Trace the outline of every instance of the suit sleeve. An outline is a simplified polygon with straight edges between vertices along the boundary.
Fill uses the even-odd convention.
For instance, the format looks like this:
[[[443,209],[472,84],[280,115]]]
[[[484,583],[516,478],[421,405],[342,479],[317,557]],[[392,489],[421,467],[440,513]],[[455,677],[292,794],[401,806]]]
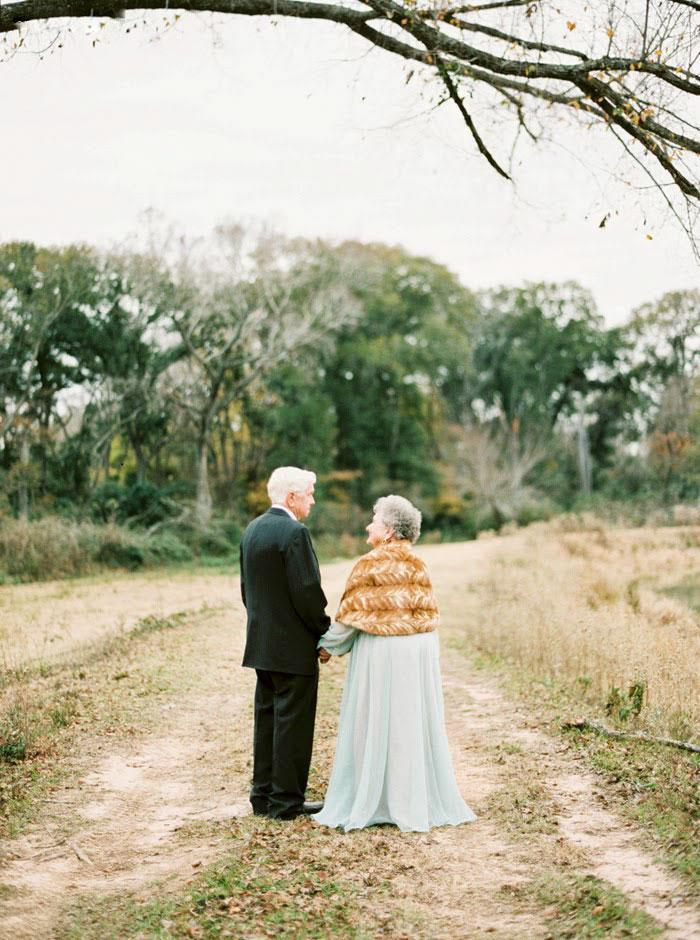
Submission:
[[[330,617],[324,612],[328,601],[321,587],[319,567],[308,530],[301,526],[290,542],[285,553],[286,570],[290,595],[295,610],[311,633],[318,639],[327,631],[331,623]]]
[[[240,588],[242,600],[244,607],[247,607],[246,603],[245,584],[244,576],[243,555],[242,542],[239,547],[239,560],[240,582]]]

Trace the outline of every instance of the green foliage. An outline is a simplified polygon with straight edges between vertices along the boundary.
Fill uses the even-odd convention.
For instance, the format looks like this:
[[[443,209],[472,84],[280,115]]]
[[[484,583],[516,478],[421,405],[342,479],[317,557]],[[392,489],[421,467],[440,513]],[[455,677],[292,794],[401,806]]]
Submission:
[[[178,628],[187,622],[189,614],[185,611],[180,611],[165,617],[158,617],[154,615],[148,615],[139,620],[135,627],[129,633],[129,639],[132,640],[149,634]]]
[[[333,402],[337,419],[337,468],[358,471],[354,497],[364,505],[389,489],[412,488],[421,495],[435,495],[438,483],[435,460],[439,430],[445,408],[440,396],[456,394],[469,367],[469,324],[473,316],[473,299],[448,270],[427,259],[413,258],[396,249],[348,244],[340,249],[355,260],[365,275],[354,288],[364,314],[358,323],[342,333],[332,355],[325,362],[324,387]]]
[[[587,394],[597,381],[593,374],[614,359],[614,349],[591,296],[575,283],[561,285],[534,284],[515,289],[505,288],[482,295],[483,318],[474,349],[474,361],[478,379],[475,393],[486,405],[498,408],[510,427],[515,421],[522,430],[552,428],[558,417],[574,408],[576,397]]]
[[[186,272],[169,270],[165,255],[102,254],[87,246],[48,249],[20,241],[0,246],[0,506],[29,519],[51,514],[158,531],[160,539],[70,548],[60,564],[22,548],[21,561],[0,567],[0,578],[43,576],[42,569],[72,573],[86,568],[75,552],[97,563],[134,566],[195,556],[229,557],[247,519],[266,505],[264,482],[273,467],[289,463],[313,468],[319,476],[312,529],[324,538],[361,537],[372,502],[386,492],[401,492],[418,503],[433,538],[473,537],[482,529],[546,518],[557,510],[627,503],[640,522],[653,517],[660,503],[671,520],[674,502],[690,504],[700,499],[699,292],[676,291],[638,309],[624,327],[607,329],[589,294],[577,284],[530,284],[472,293],[446,267],[398,248],[349,242],[336,247],[292,239],[263,239],[246,255],[247,233],[231,227],[221,231],[226,255],[249,261],[248,276],[217,268],[205,254],[194,252]],[[481,479],[470,478],[457,451],[468,433],[481,459]],[[199,520],[198,532],[169,523],[191,510]],[[236,532],[222,531],[220,518],[231,519]],[[214,496],[213,513],[207,506],[207,487]]]
[[[169,495],[170,487],[162,488],[148,482],[136,483],[127,487],[113,480],[107,480],[94,490],[91,500],[91,511],[93,519],[103,522],[114,521],[149,527],[170,518],[179,511],[179,507]]]
[[[337,429],[335,405],[332,398],[322,387],[324,370],[314,361],[315,357],[307,353],[301,357],[302,363],[286,363],[272,372],[266,384],[267,393],[263,399],[249,394],[244,399],[245,414],[250,434],[264,446],[263,472],[266,477],[277,466],[295,465],[313,467],[317,473],[323,474],[332,470],[335,461]]]
[[[122,500],[124,496],[124,488],[117,482],[110,479],[101,484],[93,491],[90,502],[92,518],[96,521],[102,522],[115,521],[119,513]]]
[[[685,578],[677,584],[663,589],[664,593],[680,601],[700,613],[700,575],[692,575]]]
[[[191,548],[182,541],[173,531],[166,530],[155,534],[149,538],[147,552],[149,561],[162,564],[183,562],[191,560],[193,556]]]
[[[479,529],[478,521],[474,506],[469,501],[443,494],[429,501],[423,517],[423,525],[426,529],[439,533],[441,537],[447,540],[461,538],[470,539],[475,537]]]
[[[538,503],[530,502],[525,503],[518,507],[515,517],[515,522],[521,526],[526,526],[539,521],[546,521],[559,513],[561,508],[550,502],[545,500]]]
[[[30,743],[30,735],[28,730],[26,713],[22,705],[14,701],[2,716],[0,727],[0,761],[11,762],[24,760],[28,754]]]
[[[145,526],[151,526],[175,514],[178,510],[178,506],[167,496],[165,491],[151,483],[140,482],[126,489],[119,507],[121,520]]]
[[[128,542],[121,539],[108,539],[102,543],[97,553],[96,560],[102,565],[110,567],[125,568],[129,570],[134,570],[144,565],[146,558],[146,552],[143,546],[132,542]]]
[[[239,545],[241,537],[243,533],[243,527],[235,520],[230,519],[228,520],[223,520],[219,522],[219,527],[223,536],[231,545],[236,547]]]
[[[221,558],[231,556],[238,547],[231,542],[223,533],[215,528],[210,528],[208,531],[200,535],[198,545],[198,550],[202,554]]]
[[[123,529],[113,524],[101,525],[74,522],[56,517],[47,517],[36,521],[6,520],[0,523],[0,573],[14,580],[25,581],[36,581],[75,576],[88,573],[104,565],[112,567],[138,568],[146,562],[148,541],[143,535]]]
[[[637,716],[641,713],[648,684],[643,680],[637,680],[629,686],[627,693],[622,692],[617,686],[611,686],[605,705],[605,712],[624,724],[632,716]]]

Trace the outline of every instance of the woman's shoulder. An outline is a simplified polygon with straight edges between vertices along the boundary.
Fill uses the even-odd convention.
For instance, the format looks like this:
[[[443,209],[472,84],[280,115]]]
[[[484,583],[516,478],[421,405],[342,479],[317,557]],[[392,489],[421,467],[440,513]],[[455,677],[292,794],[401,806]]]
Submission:
[[[378,545],[358,559],[351,573],[351,578],[354,582],[361,577],[371,578],[380,574],[392,572],[397,577],[410,578],[413,574],[427,575],[427,569],[423,561],[414,550],[412,544],[407,540],[399,540]]]

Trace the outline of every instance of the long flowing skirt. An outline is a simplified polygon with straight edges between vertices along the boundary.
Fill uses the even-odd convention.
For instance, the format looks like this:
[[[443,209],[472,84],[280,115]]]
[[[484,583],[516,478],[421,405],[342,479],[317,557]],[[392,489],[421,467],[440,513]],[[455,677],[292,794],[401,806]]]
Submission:
[[[310,818],[319,824],[351,830],[381,823],[394,824],[404,831],[426,831],[435,826],[452,825],[473,821],[476,817],[459,793],[450,756],[445,728],[439,657],[439,640],[436,632],[407,636],[382,637],[354,630],[352,651],[342,698],[336,754],[323,810]],[[318,645],[333,646],[322,639]]]

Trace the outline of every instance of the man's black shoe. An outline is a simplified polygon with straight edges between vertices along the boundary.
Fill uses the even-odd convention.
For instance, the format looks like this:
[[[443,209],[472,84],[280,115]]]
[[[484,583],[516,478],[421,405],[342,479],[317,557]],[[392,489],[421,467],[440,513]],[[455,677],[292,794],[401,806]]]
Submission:
[[[305,802],[301,805],[276,816],[272,816],[271,818],[288,821],[304,816],[320,812],[324,805],[322,801],[316,802]]]
[[[302,807],[300,809],[300,815],[307,815],[314,814],[319,812],[323,809],[324,805],[324,801],[318,801],[314,802],[304,802]]]

